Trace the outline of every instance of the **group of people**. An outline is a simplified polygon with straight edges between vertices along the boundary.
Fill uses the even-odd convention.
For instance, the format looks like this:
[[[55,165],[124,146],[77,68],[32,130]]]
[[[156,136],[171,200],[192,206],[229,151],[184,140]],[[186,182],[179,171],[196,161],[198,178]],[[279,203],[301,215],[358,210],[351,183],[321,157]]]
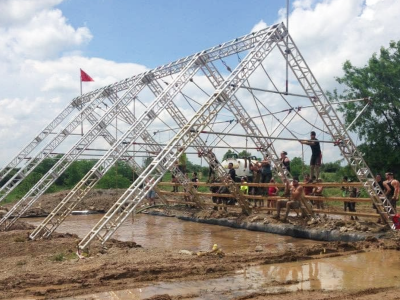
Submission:
[[[310,132],[310,140],[302,140],[299,142],[310,146],[312,153],[310,161],[311,176],[307,181],[311,178],[314,183],[322,181],[318,178],[319,174],[322,157],[322,153],[319,142],[314,131]],[[262,161],[256,162],[251,162],[249,168],[252,174],[251,179],[251,183],[275,183],[272,173],[271,163],[267,156]],[[264,195],[271,196],[278,196],[279,189],[275,186],[271,186],[267,188],[253,187],[249,188],[247,185],[250,179],[245,176],[241,178],[241,190],[244,194],[248,194],[256,196]],[[280,164],[282,169],[291,172],[290,164],[290,160],[286,151],[282,151],[280,154]],[[214,197],[212,202],[221,203],[234,204],[234,200],[223,198]],[[232,181],[236,181],[236,173],[231,162],[228,166],[228,172]],[[318,188],[312,188],[310,193],[306,190],[306,195],[311,194],[312,193],[316,195],[322,195],[323,186],[319,186]],[[218,189],[212,187],[209,189],[213,192],[224,194],[224,193],[229,193],[228,187],[222,187]],[[254,200],[250,200],[254,207],[260,206],[264,206],[264,200],[255,198]],[[267,207],[273,207],[277,206],[276,201],[268,200]],[[324,203],[315,201],[318,208],[322,208]]]
[[[274,217],[279,219],[282,207],[287,209],[283,221],[287,219],[290,209],[298,210],[301,206],[301,202],[304,196],[322,196],[323,190],[322,180],[319,177],[320,167],[322,159],[322,153],[319,142],[314,131],[310,132],[310,140],[300,140],[301,144],[310,145],[312,153],[310,161],[310,174],[305,174],[303,185],[299,185],[299,179],[295,177],[289,187],[288,183],[286,188],[288,192],[289,199],[276,201],[268,200],[267,207],[274,208],[276,207],[277,213]],[[272,173],[271,163],[267,156],[262,161],[250,162],[249,167],[252,174],[251,179],[245,176],[240,178],[240,189],[242,193],[257,196],[277,196],[279,191],[277,186],[271,185],[267,187],[249,187],[247,182],[258,183],[275,183]],[[392,172],[385,173],[386,180],[384,181],[381,175],[377,174],[375,183],[378,188],[378,195],[387,197],[393,208],[396,208],[400,192],[400,183],[395,179]],[[343,197],[358,197],[360,193],[358,187],[342,186],[342,193]],[[283,170],[291,171],[290,166],[290,161],[285,150],[280,153],[280,165]],[[213,202],[217,204],[235,205],[236,199],[225,197],[213,197]],[[186,174],[186,154],[182,153],[180,157],[176,162],[176,166],[182,173]],[[210,191],[214,193],[223,194],[230,194],[229,190],[227,186],[211,186]],[[344,211],[356,212],[356,201],[344,201]],[[233,182],[237,181],[236,171],[233,166],[233,162],[228,164],[228,175]],[[150,203],[155,204],[155,191],[149,190],[147,197]],[[255,197],[252,201],[254,207],[260,206],[264,206],[264,200]],[[310,201],[318,209],[324,209],[323,201]],[[196,172],[194,171],[190,180],[194,183],[200,182]],[[214,170],[210,165],[209,179],[214,176]],[[173,192],[178,192],[178,186],[174,184]],[[344,176],[343,182],[349,182],[348,177]],[[177,183],[175,176],[172,176],[172,182]],[[196,189],[199,187],[195,184],[192,186]],[[214,162],[218,163],[216,157]]]

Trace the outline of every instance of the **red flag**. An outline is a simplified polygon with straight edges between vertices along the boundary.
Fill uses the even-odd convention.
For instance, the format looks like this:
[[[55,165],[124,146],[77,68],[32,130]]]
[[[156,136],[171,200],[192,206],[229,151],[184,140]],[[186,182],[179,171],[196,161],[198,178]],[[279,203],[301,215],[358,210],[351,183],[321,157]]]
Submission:
[[[81,81],[83,82],[94,81],[90,76],[81,69],[80,68],[81,76]]]

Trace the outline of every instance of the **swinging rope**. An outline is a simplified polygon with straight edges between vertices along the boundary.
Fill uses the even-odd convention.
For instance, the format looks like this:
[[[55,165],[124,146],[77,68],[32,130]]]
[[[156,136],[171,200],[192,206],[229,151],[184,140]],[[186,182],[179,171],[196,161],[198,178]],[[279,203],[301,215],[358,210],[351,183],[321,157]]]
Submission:
[[[277,92],[278,90],[278,88],[277,87],[263,65],[261,63],[261,66],[271,83],[274,87]],[[314,128],[319,129],[317,130],[323,131],[323,130],[319,128],[312,124],[302,116],[300,115],[301,114],[295,113],[299,115],[299,117]],[[292,110],[293,108],[283,95],[280,92],[279,94],[280,96],[286,103]]]

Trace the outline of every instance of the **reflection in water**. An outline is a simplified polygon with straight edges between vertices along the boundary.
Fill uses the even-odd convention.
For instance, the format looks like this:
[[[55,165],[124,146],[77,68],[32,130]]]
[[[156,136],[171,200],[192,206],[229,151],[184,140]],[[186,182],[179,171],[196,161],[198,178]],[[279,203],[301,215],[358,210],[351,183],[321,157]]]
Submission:
[[[314,261],[283,263],[285,264],[250,267],[237,271],[235,276],[228,276],[216,279],[200,281],[188,281],[172,283],[161,282],[157,284],[139,289],[125,290],[66,298],[63,300],[84,299],[99,299],[103,300],[116,299],[144,299],[155,295],[166,294],[173,296],[181,295],[186,299],[229,299],[255,292],[275,293],[279,292],[303,290],[359,290],[373,287],[379,288],[399,286],[398,278],[400,274],[400,258],[397,251],[383,251],[351,255],[346,257],[327,258]],[[199,295],[194,298],[184,295]]]
[[[123,241],[133,241],[141,245],[146,248],[158,248],[176,250],[184,249],[193,251],[206,250],[210,250],[213,244],[218,244],[224,251],[228,253],[240,250],[254,251],[255,247],[259,245],[270,251],[299,247],[316,244],[318,242],[260,232],[236,229],[220,226],[183,221],[172,217],[163,217],[140,214],[127,219],[114,234],[113,238]],[[57,228],[57,232],[67,233],[74,233],[83,238],[100,219],[103,215],[71,215]],[[31,224],[38,225],[42,222],[43,218],[30,218],[26,220]]]
[[[200,295],[197,299],[230,299],[234,296],[239,296],[253,292],[265,292],[269,293],[312,289],[319,290],[357,290],[372,287],[378,288],[382,287],[399,286],[398,279],[400,275],[400,257],[396,251],[383,251],[309,261],[250,267],[238,271],[235,275],[211,280],[168,283],[161,282],[154,285],[135,290],[116,291],[66,299],[141,299],[161,294],[178,295]],[[161,217],[140,214],[133,218],[128,219],[118,230],[113,237],[124,241],[134,241],[146,248],[156,247],[164,249],[177,250],[184,249],[196,251],[210,249],[215,242],[226,252],[232,252],[242,250],[254,251],[255,246],[260,245],[269,251],[300,247],[315,244],[315,241],[297,239],[289,237],[212,225],[182,221],[175,218]],[[70,216],[60,225],[57,231],[75,233],[82,238],[99,220],[102,215],[89,215],[85,216]],[[29,223],[37,225],[44,219],[28,219]]]

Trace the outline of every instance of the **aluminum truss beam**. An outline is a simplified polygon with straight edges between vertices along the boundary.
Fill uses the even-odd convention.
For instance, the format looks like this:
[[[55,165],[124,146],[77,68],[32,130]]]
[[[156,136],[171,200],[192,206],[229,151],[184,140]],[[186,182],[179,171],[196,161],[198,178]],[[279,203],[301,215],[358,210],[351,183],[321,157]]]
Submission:
[[[206,50],[202,53],[207,53],[207,57],[210,61],[225,57],[238,52],[245,51],[252,48],[254,44],[258,42],[267,29],[257,32],[253,33],[237,38],[236,39]],[[97,98],[97,93],[102,94],[105,90],[110,94],[125,90],[130,86],[133,81],[144,74],[140,74],[101,89],[100,89],[75,98],[72,102],[77,107],[83,106],[85,103],[93,101]],[[173,74],[182,70],[194,56],[199,54],[195,54],[166,65],[157,68],[152,72],[155,74],[155,78],[161,78],[164,76]],[[64,131],[64,135],[68,133],[68,131]]]
[[[340,119],[334,108],[327,98],[305,61],[290,35],[287,35],[287,39],[281,39],[278,44],[279,51],[287,57],[287,61],[291,69],[315,108],[331,135],[333,139],[337,144],[343,156],[352,168],[365,189],[366,189],[373,203],[377,208],[380,215],[391,228],[395,229],[392,219],[392,217],[396,212],[388,199],[384,196],[382,198],[378,193],[384,195],[377,184],[373,175],[363,158],[362,154],[357,148]]]
[[[59,114],[36,136],[33,139],[28,145],[23,148],[23,150],[14,157],[0,172],[0,182],[4,178],[20,163],[25,160],[32,151],[37,148],[42,141],[64,120],[71,114],[73,110],[77,108],[79,109],[81,108],[77,106],[75,101],[73,101],[65,107]]]
[[[269,29],[268,28],[248,34],[223,43],[217,46],[204,50],[203,53],[208,55],[208,61],[212,61],[251,49],[259,40]],[[77,97],[73,100],[77,105],[81,105],[90,101],[97,93],[103,89],[107,89],[113,93],[117,93],[128,89],[137,79],[137,77],[143,74],[139,74],[115,83],[100,89],[92,91],[81,96]],[[197,53],[178,60],[165,65],[160,66],[152,70],[153,78],[158,79],[181,72],[192,59],[198,55]]]
[[[30,239],[35,239],[40,235],[44,238],[49,237],[73,210],[79,202],[81,202],[93,187],[117,160],[120,157],[111,157],[106,166],[101,173],[97,172],[96,166],[78,183],[49,215],[30,235]],[[187,122],[183,114],[172,102],[167,104],[166,109],[177,123],[182,126],[183,121],[185,125]],[[163,93],[161,86],[156,80],[152,80],[152,74],[150,73],[143,78],[143,82],[147,84],[147,85],[156,97]],[[156,143],[152,137],[147,131],[143,131],[141,137],[150,147],[152,152],[158,153],[162,150],[159,144]],[[195,197],[196,196],[195,192],[189,189],[189,182],[185,176],[181,171],[176,168],[172,171],[180,183],[187,187],[188,191]],[[133,124],[137,119],[125,115],[125,118]],[[201,207],[200,200],[196,199],[199,205]]]
[[[251,49],[259,40],[268,29],[268,28],[260,31],[251,33],[203,51],[207,56],[208,61],[212,61]],[[105,87],[96,90],[75,98],[72,101],[72,105],[78,107],[83,107],[83,105],[89,102],[93,102],[100,95],[105,91],[111,94],[123,91],[129,88],[139,77],[143,76],[143,74],[139,74]],[[155,68],[152,72],[154,79],[162,78],[182,71],[191,60],[200,54],[197,53],[178,60],[174,62]],[[16,175],[9,181],[11,186],[19,183],[27,174],[22,173],[22,177]],[[71,133],[70,129],[65,131],[66,136]],[[10,191],[7,187],[6,195],[0,199],[0,202]],[[60,137],[58,136],[52,140],[54,141]],[[48,152],[46,148],[43,152]],[[28,167],[29,171],[33,168]],[[0,188],[0,196],[2,190]]]
[[[251,49],[254,45],[265,32],[268,29],[264,29],[260,31],[251,33],[203,51],[207,56],[209,61],[215,60]],[[81,96],[77,97],[72,100],[72,106],[81,107],[85,104],[92,101],[100,94],[105,90],[109,91],[109,93],[117,93],[127,89],[136,81],[138,77],[143,76],[143,74],[139,74],[110,85],[85,94]],[[152,72],[154,79],[162,78],[182,71],[183,68],[198,54],[194,54],[165,65],[155,68]],[[16,176],[13,180],[16,182],[20,182],[20,180]]]
[[[46,220],[35,231],[31,236],[32,239],[36,238],[38,234],[44,230],[44,236],[50,235],[60,223],[56,222],[51,225],[50,222],[57,213],[62,216],[58,219],[61,223],[67,217],[75,206],[90,190],[107,171],[116,160],[127,152],[129,146],[140,136],[148,143],[155,145],[154,141],[147,132],[146,129],[165,108],[172,100],[196,72],[200,68],[202,61],[199,53],[187,66],[160,95],[156,98],[142,115],[132,125],[128,130],[111,148],[95,165],[63,200]],[[142,86],[151,82],[152,77],[150,71],[140,80]],[[111,120],[108,115],[116,109],[113,106],[100,122],[105,124],[104,118]],[[158,172],[166,171],[162,165],[158,165]],[[85,148],[86,144],[79,144],[79,148]],[[154,146],[154,151],[159,151],[159,147]],[[74,195],[80,192],[76,198]],[[46,226],[50,224],[50,229]],[[54,167],[57,167],[58,162]],[[53,172],[50,169],[49,173]],[[67,204],[70,204],[67,208]]]
[[[151,189],[158,183],[163,175],[174,163],[181,155],[181,151],[174,151],[178,145],[184,145],[184,148],[191,144],[198,136],[200,133],[228,101],[229,97],[232,96],[269,54],[281,37],[275,33],[281,28],[281,25],[276,25],[266,29],[263,34],[253,48],[239,65],[194,116],[175,136],[142,173],[138,178],[110,209],[106,214],[85,237],[78,246],[82,249],[86,248],[96,236],[103,244],[107,241],[136,207],[138,206],[145,196],[146,190]],[[163,165],[164,172],[152,175],[159,170],[159,165]],[[202,64],[208,62],[204,60]],[[143,184],[143,188],[139,187]]]
[[[204,141],[199,137],[193,140],[193,144],[191,146],[195,148],[199,153],[203,153],[203,157],[213,170],[214,169],[220,178],[228,178],[226,170],[222,166],[216,159],[215,155],[211,152]],[[188,122],[187,118],[184,115],[174,103],[172,101],[166,105],[166,109],[180,127],[183,128]],[[190,181],[184,177],[179,178],[183,176],[177,172],[177,168],[173,167],[172,171],[180,183],[187,187],[186,189],[192,197],[194,201],[199,207],[203,207],[203,203],[199,199],[195,189],[189,184]],[[242,208],[245,213],[250,214],[250,208],[247,201],[239,191],[237,188],[232,190],[237,192],[233,195],[239,202]],[[162,90],[160,86],[154,84],[149,86],[153,91],[153,93],[158,93]],[[228,180],[225,181],[227,185],[231,185]],[[185,149],[190,145],[184,145]],[[204,66],[208,66],[206,62]]]
[[[4,200],[4,199],[12,190],[18,186],[21,181],[25,178],[46,158],[52,153],[54,149],[60,145],[68,136],[71,132],[81,124],[81,122],[87,119],[92,116],[92,113],[99,104],[103,101],[104,97],[104,89],[101,89],[92,101],[76,116],[46,145],[44,147],[39,153],[29,159],[24,166],[9,179],[0,189],[0,202]],[[2,223],[0,220],[0,226]]]
[[[18,220],[26,211],[40,196],[44,191],[48,189],[53,182],[63,173],[70,164],[74,161],[84,152],[86,147],[92,143],[100,134],[106,132],[107,125],[132,101],[143,88],[145,84],[141,83],[141,78],[138,78],[138,81],[116,102],[110,107],[107,113],[98,121],[92,113],[91,106],[97,106],[97,101],[94,101],[83,110],[81,115],[86,115],[86,118],[92,118],[92,122],[95,124],[77,143],[73,148],[48,171],[34,186],[29,192],[14,205],[0,221],[0,225],[7,229]],[[71,124],[78,125],[75,119]],[[64,134],[62,137],[65,138]]]
[[[265,138],[252,118],[250,117],[245,109],[235,95],[232,95],[228,100],[229,102],[228,109],[235,115],[247,134],[248,134],[258,149],[264,157],[268,157],[274,164],[275,168],[273,169],[277,176],[279,176],[283,183],[288,182],[292,179],[291,173],[281,167],[282,165],[274,148],[271,140]],[[204,73],[216,89],[224,80],[212,63],[211,63],[202,68]],[[307,201],[306,199],[302,199],[301,204],[302,213],[309,218],[314,218],[312,207]],[[239,201],[239,203],[248,203],[241,194],[235,196]],[[222,137],[225,134],[221,133]]]

